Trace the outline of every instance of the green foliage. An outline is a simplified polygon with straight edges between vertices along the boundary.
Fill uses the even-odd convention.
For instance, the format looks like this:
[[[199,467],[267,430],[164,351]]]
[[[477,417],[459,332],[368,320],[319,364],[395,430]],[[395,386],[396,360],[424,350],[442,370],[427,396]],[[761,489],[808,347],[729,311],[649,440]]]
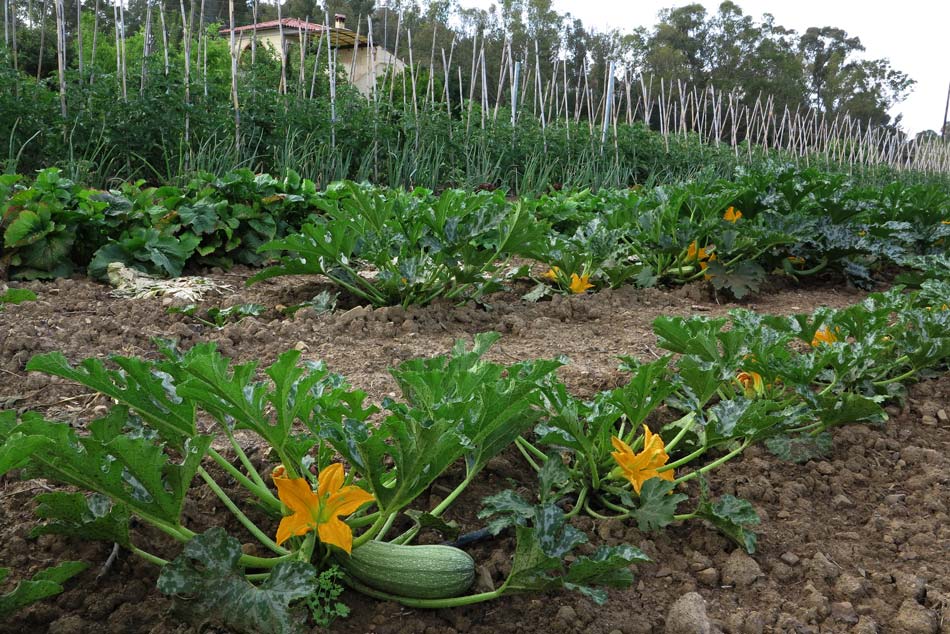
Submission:
[[[0,595],[0,617],[6,618],[27,605],[58,594],[63,591],[63,584],[87,568],[88,564],[84,562],[64,562],[56,566],[39,571],[31,579],[20,581],[12,591]],[[10,571],[6,568],[0,568],[0,583],[6,578]]]
[[[209,623],[219,625],[244,634],[263,632],[278,634],[299,634],[310,629],[305,625],[306,611],[299,608],[291,608],[289,604],[313,595],[318,589],[317,572],[311,564],[303,561],[287,561],[277,564],[266,581],[258,587],[247,581],[239,564],[242,553],[240,542],[226,534],[221,528],[215,527],[191,539],[185,546],[180,556],[163,568],[158,580],[158,590],[175,598],[175,610],[187,619],[201,627]]]

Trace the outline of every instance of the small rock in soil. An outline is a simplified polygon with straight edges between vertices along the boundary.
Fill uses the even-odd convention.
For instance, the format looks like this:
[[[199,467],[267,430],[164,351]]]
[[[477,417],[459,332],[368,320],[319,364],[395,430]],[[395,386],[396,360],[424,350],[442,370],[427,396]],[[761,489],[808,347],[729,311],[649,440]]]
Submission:
[[[901,572],[897,572],[894,576],[897,591],[900,596],[908,599],[912,599],[918,603],[922,602],[926,594],[926,579],[920,576]]]
[[[741,627],[741,634],[763,634],[766,623],[764,615],[761,613],[756,611],[752,611],[745,618]]]
[[[938,630],[938,621],[935,613],[921,605],[912,599],[907,599],[902,604],[897,614],[891,621],[891,630],[896,634],[935,634]]]
[[[762,571],[757,562],[746,554],[743,550],[737,549],[730,556],[723,567],[722,576],[722,580],[725,585],[734,585],[738,587],[745,587],[750,585],[758,578],[762,576]]]
[[[869,590],[869,585],[866,579],[850,574],[844,574],[840,576],[835,585],[835,589],[836,593],[849,599],[855,600],[865,596]]]
[[[945,408],[938,410],[936,418],[941,422],[944,423],[950,422],[950,416]]]
[[[782,554],[780,558],[784,563],[790,566],[794,566],[799,563],[800,559],[795,553],[789,551]]]
[[[868,616],[861,616],[856,626],[851,630],[852,634],[879,634],[879,628],[876,621]]]
[[[719,572],[714,568],[707,568],[696,572],[696,578],[698,582],[704,585],[712,587],[718,585],[720,578]]]
[[[557,619],[571,623],[577,620],[577,615],[575,609],[570,606],[563,606],[558,609],[557,615]]]
[[[664,634],[711,634],[713,630],[712,625],[707,615],[705,601],[699,593],[691,592],[683,595],[676,601],[672,605],[667,613]]]
[[[847,601],[842,602],[836,602],[831,604],[831,618],[839,622],[853,624],[858,623],[859,619],[857,614],[852,604]]]
[[[827,580],[834,580],[840,575],[840,571],[839,567],[830,561],[822,552],[818,552],[808,563],[808,568],[813,575]]]

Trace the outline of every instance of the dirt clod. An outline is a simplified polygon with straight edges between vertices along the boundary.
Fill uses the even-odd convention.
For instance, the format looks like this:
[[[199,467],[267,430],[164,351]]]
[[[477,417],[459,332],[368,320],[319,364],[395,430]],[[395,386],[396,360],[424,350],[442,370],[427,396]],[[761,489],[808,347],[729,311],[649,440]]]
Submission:
[[[722,580],[724,585],[733,585],[741,588],[749,586],[762,576],[762,572],[759,564],[742,550],[736,549],[729,557],[723,566],[722,575]]]
[[[666,617],[664,633],[669,634],[709,634],[713,631],[713,627],[707,614],[705,601],[701,595],[695,592],[689,592],[680,597],[671,605]]]

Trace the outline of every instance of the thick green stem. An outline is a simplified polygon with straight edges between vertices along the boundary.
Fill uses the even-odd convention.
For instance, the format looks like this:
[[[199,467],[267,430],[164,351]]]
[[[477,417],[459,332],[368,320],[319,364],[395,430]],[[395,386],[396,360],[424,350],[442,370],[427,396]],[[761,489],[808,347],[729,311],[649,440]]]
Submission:
[[[684,514],[674,515],[673,518],[674,521],[686,521],[693,518],[697,517],[697,513],[691,513],[689,514]]]
[[[384,525],[380,529],[377,534],[374,538],[374,541],[382,541],[392,526],[396,518],[397,514],[393,512],[389,517]]]
[[[249,555],[242,555],[237,563],[246,568],[258,568],[267,569],[272,568],[285,561],[289,561],[297,557],[297,553],[293,552],[286,555],[275,557],[260,557]]]
[[[876,381],[872,382],[872,385],[877,386],[882,386],[897,382],[903,381],[905,379],[909,378],[914,375],[917,371],[914,367],[906,372],[892,378],[884,380]]]
[[[352,588],[370,597],[382,600],[395,602],[408,607],[424,609],[440,609],[464,606],[491,600],[500,597],[505,591],[507,584],[503,585],[494,591],[471,595],[440,599],[423,599],[398,596],[370,588],[346,575],[343,580]]]
[[[548,460],[549,456],[521,436],[518,436],[514,441],[531,453],[544,463]]]
[[[696,412],[691,412],[666,427],[682,423],[682,427],[675,437],[666,445],[665,449],[668,454],[674,449],[685,436],[687,432],[691,429],[696,418]]]
[[[610,509],[629,516],[630,510],[619,505],[613,503],[606,499],[601,496],[598,496],[598,501],[606,507]]]
[[[565,518],[569,518],[573,517],[579,513],[585,503],[588,491],[588,489],[586,486],[581,489],[579,493],[576,501],[573,507],[569,512],[565,514]]]
[[[171,524],[163,520],[156,518],[137,509],[132,511],[142,519],[178,541],[181,542],[187,542],[197,534],[182,526]]]
[[[457,485],[453,491],[434,508],[428,513],[436,518],[442,515],[473,480],[476,474],[474,473],[469,473],[464,480]],[[392,543],[401,544],[405,544],[412,540],[419,532],[419,526],[414,526],[391,541]]]
[[[237,441],[229,427],[225,424],[220,426],[224,431],[227,436],[239,459],[244,466],[251,479],[261,488],[267,490],[267,485],[247,456],[243,449]]]
[[[289,554],[289,551],[276,544],[271,538],[262,531],[242,512],[217,483],[202,467],[198,467],[198,472],[201,477],[233,515],[237,518],[242,525],[267,548],[279,555],[284,555]]]
[[[739,447],[725,455],[695,471],[674,480],[675,485],[695,478],[708,471],[720,466],[740,454],[752,443],[746,439]]]
[[[701,447],[693,452],[671,463],[662,466],[657,469],[658,473],[678,468],[688,463],[704,454],[711,447]]]
[[[130,544],[128,547],[131,552],[149,562],[157,565],[163,567],[169,563],[168,561]]]
[[[528,451],[521,444],[516,441],[515,444],[519,451],[522,455],[526,461],[536,472],[540,472],[541,468],[533,459]]]
[[[378,518],[379,512],[375,510],[374,512],[363,516],[355,517],[351,517],[346,520],[346,523],[352,528],[360,528],[372,524]]]
[[[395,513],[385,513],[381,510],[374,523],[362,534],[354,539],[352,546],[354,549],[367,542],[373,539],[380,529],[385,525],[389,517]]]
[[[242,473],[225,458],[213,449],[209,449],[208,455],[229,475],[234,478],[237,482],[252,492],[265,504],[271,509],[279,513],[281,511],[282,505],[278,498],[275,497],[266,486],[260,486]]]
[[[593,510],[590,506],[588,501],[585,501],[584,506],[584,511],[589,515],[597,519],[603,520],[624,519],[629,516],[629,513],[625,513],[621,515],[617,516],[606,516],[599,513]]]

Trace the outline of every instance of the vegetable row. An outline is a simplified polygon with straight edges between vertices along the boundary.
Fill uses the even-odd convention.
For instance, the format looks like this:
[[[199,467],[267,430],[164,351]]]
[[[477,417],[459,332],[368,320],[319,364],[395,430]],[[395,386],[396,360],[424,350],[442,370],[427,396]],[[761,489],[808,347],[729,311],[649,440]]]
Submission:
[[[31,184],[15,174],[0,176],[3,246],[1,265],[16,279],[60,277],[84,268],[94,277],[104,278],[109,262],[119,262],[149,274],[178,276],[186,266],[266,265],[253,280],[283,275],[323,274],[342,291],[375,306],[425,304],[437,298],[476,299],[517,279],[535,281],[526,298],[534,301],[552,292],[573,293],[631,283],[646,286],[704,280],[738,298],[758,290],[767,275],[774,273],[800,278],[827,270],[836,271],[861,287],[870,288],[883,268],[898,266],[926,270],[947,266],[950,231],[950,196],[943,188],[894,184],[881,188],[857,187],[841,175],[778,166],[764,171],[738,171],[735,178],[625,190],[557,192],[538,198],[506,199],[502,192],[392,190],[346,182],[335,183],[323,191],[292,173],[282,179],[240,171],[222,177],[200,176],[183,187],[144,187],[144,183],[125,184],[112,191],[85,190],[52,169],[41,171]],[[509,265],[515,257],[540,262],[541,269]]]
[[[72,365],[60,352],[33,357],[27,369],[75,381],[115,402],[106,415],[79,428],[32,413],[0,412],[0,474],[14,470],[79,489],[38,494],[36,534],[59,533],[113,542],[163,568],[157,586],[181,602],[183,611],[241,632],[301,632],[308,613],[319,625],[346,611],[338,602],[341,582],[370,595],[416,607],[443,608],[490,600],[512,592],[570,589],[603,603],[608,589],[633,583],[632,565],[648,559],[633,545],[603,546],[581,555],[576,549],[590,539],[570,522],[576,514],[636,523],[641,531],[655,531],[675,522],[703,519],[751,553],[759,519],[750,503],[729,495],[713,497],[708,483],[716,469],[758,442],[782,458],[803,462],[829,452],[833,427],[849,423],[885,421],[884,403],[902,397],[907,382],[948,368],[950,357],[950,282],[933,278],[911,293],[895,287],[848,308],[782,317],[736,309],[726,318],[660,317],[654,324],[658,345],[670,353],[650,363],[624,357],[627,384],[585,400],[571,395],[556,375],[565,359],[535,360],[503,365],[485,358],[498,334],[477,334],[471,347],[460,341],[448,355],[406,361],[391,371],[402,397],[375,404],[320,363],[304,360],[298,350],[284,352],[269,367],[230,361],[207,343],[182,351],[163,341],[160,360],[115,356],[107,363],[93,357]],[[494,588],[467,594],[475,562],[457,548],[414,545],[423,533],[466,542],[446,514],[494,456],[513,447],[523,455],[525,471],[538,473],[532,497],[504,490],[482,500],[483,536],[511,530],[516,540],[510,574]],[[197,535],[183,520],[184,501],[200,486],[208,487],[241,526],[241,535],[230,536],[219,526]],[[166,553],[150,552],[132,525],[133,517],[156,528],[183,545]],[[234,434],[240,429],[268,445],[274,460],[269,473],[249,458]],[[212,446],[212,436],[199,430],[198,417],[215,422],[212,431],[230,444],[230,456]],[[455,487],[430,509],[423,504],[437,479]],[[236,483],[243,495],[230,494],[224,482]],[[250,538],[258,550],[241,549]]]

